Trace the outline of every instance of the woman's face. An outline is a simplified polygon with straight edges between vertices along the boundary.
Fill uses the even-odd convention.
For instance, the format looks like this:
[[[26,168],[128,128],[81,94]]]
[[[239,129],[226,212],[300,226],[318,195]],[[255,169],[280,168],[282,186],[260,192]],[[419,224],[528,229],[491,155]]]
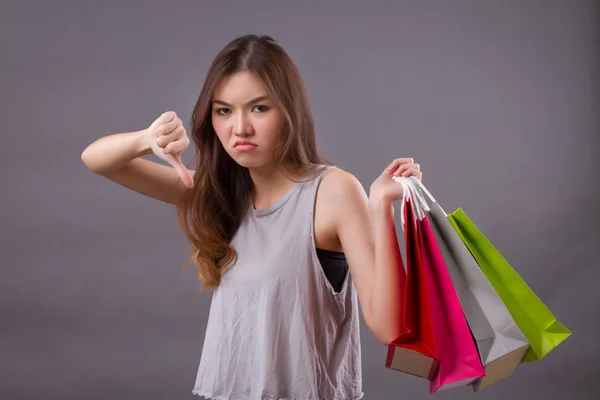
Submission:
[[[256,75],[248,71],[241,71],[226,78],[217,86],[212,103],[212,124],[217,135],[227,153],[240,165],[247,168],[269,168],[274,166],[273,154],[275,147],[281,139],[285,123],[284,116],[271,96],[265,84]]]

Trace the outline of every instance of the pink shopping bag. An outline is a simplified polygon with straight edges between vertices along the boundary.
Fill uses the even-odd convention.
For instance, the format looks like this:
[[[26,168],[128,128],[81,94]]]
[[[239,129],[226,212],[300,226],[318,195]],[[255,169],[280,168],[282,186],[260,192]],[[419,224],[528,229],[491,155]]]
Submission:
[[[430,381],[430,394],[440,390],[466,386],[476,382],[486,375],[473,337],[457,294],[428,219],[425,213],[417,194],[408,183],[416,216],[417,231],[423,264],[424,275],[431,308],[434,330],[434,336],[440,362],[437,372]]]

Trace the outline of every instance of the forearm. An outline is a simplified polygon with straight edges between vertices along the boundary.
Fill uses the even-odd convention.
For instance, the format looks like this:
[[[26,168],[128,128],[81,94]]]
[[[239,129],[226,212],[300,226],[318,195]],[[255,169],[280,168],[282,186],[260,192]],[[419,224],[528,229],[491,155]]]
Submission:
[[[81,158],[85,165],[92,171],[98,173],[106,172],[119,169],[127,164],[134,159],[144,155],[151,154],[152,152],[145,138],[145,129],[140,131],[114,134],[102,137],[90,144],[82,153]]]
[[[400,272],[403,265],[394,223],[393,206],[391,202],[379,199],[369,199],[369,209],[373,227],[375,251],[375,267],[371,300],[372,322],[378,340],[386,345],[400,335],[400,303],[399,299],[404,286],[405,275]]]

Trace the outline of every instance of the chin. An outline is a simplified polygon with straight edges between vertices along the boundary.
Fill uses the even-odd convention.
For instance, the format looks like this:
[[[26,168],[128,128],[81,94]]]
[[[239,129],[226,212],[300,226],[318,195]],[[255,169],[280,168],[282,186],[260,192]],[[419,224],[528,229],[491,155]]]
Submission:
[[[235,162],[242,167],[255,169],[256,168],[262,168],[268,165],[268,164],[258,159],[249,157],[232,157]]]
[[[257,158],[251,157],[237,157],[233,158],[236,163],[242,167],[250,169],[259,170],[268,170],[272,168],[273,164]]]

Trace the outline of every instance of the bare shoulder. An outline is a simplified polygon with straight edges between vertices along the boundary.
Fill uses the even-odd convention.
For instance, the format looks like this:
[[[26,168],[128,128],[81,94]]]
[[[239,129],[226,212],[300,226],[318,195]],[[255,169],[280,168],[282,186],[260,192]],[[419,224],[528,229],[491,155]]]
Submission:
[[[341,204],[339,203],[345,203],[365,200],[367,196],[364,188],[360,181],[351,173],[340,168],[336,167],[327,172],[323,178],[320,187],[319,192],[326,204],[330,205],[335,208]]]
[[[317,247],[333,251],[343,251],[342,245],[338,234],[341,226],[341,221],[348,215],[359,215],[364,214],[367,202],[367,197],[363,187],[359,180],[352,174],[338,167],[330,170],[326,173],[321,182],[317,192],[315,210],[315,238]]]

